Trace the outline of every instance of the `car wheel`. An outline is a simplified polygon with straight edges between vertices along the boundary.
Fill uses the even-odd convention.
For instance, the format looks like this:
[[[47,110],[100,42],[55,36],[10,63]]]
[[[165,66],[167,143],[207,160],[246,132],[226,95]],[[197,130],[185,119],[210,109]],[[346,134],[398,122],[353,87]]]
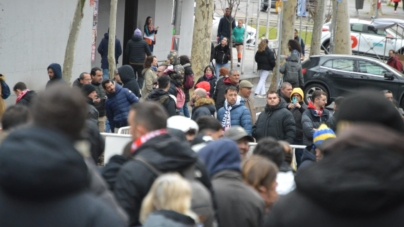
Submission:
[[[314,91],[321,90],[325,92],[327,97],[327,104],[329,104],[330,97],[329,96],[327,89],[323,86],[319,84],[309,84],[305,89],[305,100],[304,100],[307,105],[311,100],[312,94],[313,96]]]

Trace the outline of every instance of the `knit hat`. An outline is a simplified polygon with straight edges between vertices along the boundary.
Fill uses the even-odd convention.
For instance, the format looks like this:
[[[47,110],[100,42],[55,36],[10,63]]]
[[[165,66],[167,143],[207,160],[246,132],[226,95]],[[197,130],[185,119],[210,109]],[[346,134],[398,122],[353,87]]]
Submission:
[[[383,95],[376,91],[361,91],[356,93],[351,96],[346,98],[340,106],[337,114],[335,115],[336,119],[337,125],[344,121],[356,123],[364,123],[379,124],[394,130],[400,133],[404,133],[404,124],[403,120],[394,104],[387,100]]]
[[[247,80],[242,80],[239,85],[240,90],[242,88],[252,88],[253,86],[253,84]]]
[[[94,86],[90,84],[87,84],[83,85],[81,89],[83,94],[87,97],[90,94],[95,91],[96,91]]]
[[[328,128],[326,124],[321,124],[317,131],[314,132],[313,137],[313,141],[314,145],[318,146],[318,145],[322,144],[325,140],[332,138],[336,138],[336,136],[333,130],[329,128]]]
[[[198,83],[197,83],[195,87],[198,88],[204,89],[206,92],[210,92],[210,87],[211,89],[210,83],[206,81],[202,81]]]
[[[142,33],[140,29],[139,31],[138,27],[134,32],[134,35],[141,36],[142,36]]]
[[[296,93],[300,95],[302,98],[303,101],[304,99],[304,94],[301,88],[294,88],[292,91],[290,98],[292,98],[295,93],[296,95]]]

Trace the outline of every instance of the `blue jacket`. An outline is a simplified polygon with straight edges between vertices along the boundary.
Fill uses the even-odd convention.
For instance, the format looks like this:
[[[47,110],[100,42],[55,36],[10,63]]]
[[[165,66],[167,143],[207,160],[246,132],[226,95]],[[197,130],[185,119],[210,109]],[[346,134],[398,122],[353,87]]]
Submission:
[[[230,110],[231,120],[231,126],[242,126],[250,136],[252,133],[252,122],[251,115],[249,109],[245,106],[245,102],[243,98],[241,98],[241,99],[237,101],[235,105],[233,105],[231,112]],[[226,99],[225,104],[225,106],[219,109],[217,115],[217,119],[221,122],[222,122],[225,112],[225,108],[227,101]]]
[[[46,89],[52,84],[59,82],[64,82],[64,80],[62,78],[62,69],[60,64],[56,63],[53,63],[49,65],[47,69],[52,69],[52,70],[54,73],[54,77],[48,81],[46,85]]]
[[[103,69],[107,69],[109,68],[108,59],[108,45],[109,33],[105,33],[103,38],[98,47],[98,52],[101,56],[101,68]],[[118,64],[118,60],[122,53],[122,48],[119,39],[115,38],[115,56],[116,64]]]
[[[111,127],[112,132],[116,128],[124,127],[127,126],[127,119],[131,104],[138,102],[138,98],[131,92],[127,89],[121,87],[120,85],[116,84],[116,89],[115,93],[111,94],[107,94],[108,98],[106,101],[105,106],[107,118]]]

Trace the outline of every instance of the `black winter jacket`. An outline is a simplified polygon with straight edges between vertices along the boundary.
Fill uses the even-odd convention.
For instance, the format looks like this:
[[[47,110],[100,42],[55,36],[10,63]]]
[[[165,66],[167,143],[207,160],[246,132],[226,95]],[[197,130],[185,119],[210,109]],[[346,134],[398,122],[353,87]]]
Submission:
[[[219,64],[225,64],[229,62],[230,58],[230,51],[231,51],[228,45],[224,46],[224,47],[220,44],[215,47],[215,62]]]
[[[146,99],[146,100],[150,101],[154,101],[160,103],[164,108],[167,112],[170,117],[176,115],[176,105],[175,100],[174,100],[171,98],[169,93],[161,89],[154,89],[149,95]]]
[[[18,101],[17,105],[23,105],[29,107],[31,103],[32,98],[36,96],[37,95],[35,91],[29,91]]]
[[[296,125],[296,135],[295,139],[301,141],[303,140],[303,131],[302,120],[302,116],[305,110],[307,110],[307,106],[304,102],[300,102],[301,108],[297,108],[297,107],[290,109],[290,110],[293,115]]]
[[[266,47],[266,49],[262,52],[257,52],[255,56],[255,61],[257,62],[258,66],[258,68],[256,69],[261,70],[272,71],[276,64],[274,54],[269,48],[270,47]]]
[[[103,88],[101,83],[98,83],[92,82],[92,84],[94,87],[96,91],[98,98],[100,98],[101,101],[99,103],[95,104],[94,105],[98,111],[99,113],[99,117],[103,117],[106,116],[105,104],[106,98],[106,93],[104,89]]]
[[[313,105],[310,101],[308,109],[303,113],[302,117],[303,137],[303,141],[305,145],[310,145],[313,143],[313,139],[314,129],[317,129],[322,123],[326,124],[328,120],[331,116],[331,113],[326,109],[323,110],[323,112],[322,116],[319,116],[315,110]]]
[[[283,140],[288,142],[292,144],[295,138],[296,130],[296,126],[295,121],[291,112],[286,109],[286,104],[282,100],[276,107],[271,107],[266,104],[265,111],[260,114],[252,130],[252,134],[254,138],[258,141],[262,138],[268,137],[272,137],[278,140]]]
[[[125,64],[143,65],[145,60],[145,56],[151,56],[151,52],[149,47],[147,43],[141,36],[133,35],[131,39],[128,42],[125,49],[125,55],[126,55],[129,62],[125,62]]]
[[[105,142],[99,131],[98,123],[95,122],[87,119],[86,124],[86,135],[85,137],[90,144],[90,148],[91,156],[94,161],[95,164],[99,163],[99,159],[105,148]]]
[[[114,193],[119,203],[126,211],[130,218],[130,226],[135,226],[140,225],[139,216],[142,201],[149,191],[153,182],[157,176],[149,168],[139,161],[134,159],[131,159],[123,165],[117,177],[114,190]],[[161,172],[179,171],[196,163],[197,159],[196,153],[192,151],[190,147],[168,134],[164,134],[153,138],[146,142],[138,148],[134,154],[134,156],[140,156],[156,168]]]
[[[214,75],[210,78],[209,79],[204,75],[198,79],[195,85],[195,86],[200,82],[205,81],[209,82],[210,86],[210,92],[209,96],[212,97],[213,97],[215,91],[217,79],[218,78]]]
[[[219,22],[217,36],[219,37],[223,36],[228,38],[228,42],[230,43],[231,36],[230,27],[230,22],[228,21],[232,21],[231,25],[233,30],[236,26],[235,23],[235,19],[232,17],[228,18],[224,17],[222,17]]]
[[[194,107],[192,111],[192,114],[191,119],[195,121],[200,117],[205,116],[210,116],[214,117],[216,111],[213,100],[209,98],[200,98],[195,102]]]
[[[140,88],[139,87],[134,71],[132,67],[128,65],[124,65],[118,69],[119,75],[123,84],[123,88],[126,88],[136,95],[139,98],[141,98]]]
[[[61,134],[41,127],[28,127],[11,133],[3,142],[0,148],[0,163],[2,170],[0,177],[0,226],[15,227],[26,226],[39,227],[48,226],[71,227],[92,227],[127,226],[114,209],[102,199],[89,191],[90,179],[88,169],[82,155],[73,147],[73,143]]]

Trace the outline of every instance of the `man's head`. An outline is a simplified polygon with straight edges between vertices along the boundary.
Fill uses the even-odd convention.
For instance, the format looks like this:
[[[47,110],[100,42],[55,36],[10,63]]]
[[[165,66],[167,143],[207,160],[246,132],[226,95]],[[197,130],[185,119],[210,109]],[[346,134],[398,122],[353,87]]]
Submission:
[[[91,77],[89,73],[85,72],[84,72],[80,74],[79,79],[80,84],[84,85],[86,84],[90,84],[91,82]]]
[[[168,91],[170,87],[170,77],[168,75],[164,75],[160,77],[159,77],[157,81],[159,89],[161,89],[165,91]]]
[[[311,98],[315,107],[317,110],[324,109],[327,103],[327,95],[324,91],[320,90],[315,90],[317,91],[314,91]]]
[[[122,84],[122,83],[119,73],[118,69],[115,69],[114,72],[114,78],[117,83]]]
[[[270,107],[274,107],[278,105],[280,103],[280,99],[277,93],[273,91],[267,94],[267,103]]]
[[[396,54],[397,53],[393,50],[389,50],[389,57],[394,57]]]
[[[227,17],[231,16],[231,12],[230,8],[226,8],[225,11],[225,16]]]
[[[93,99],[93,100],[97,98],[97,94],[94,86],[90,84],[86,84],[84,85],[83,85],[81,89],[85,97],[87,97]]]
[[[134,141],[144,135],[148,133],[156,130],[163,129],[167,128],[167,122],[168,116],[166,112],[161,105],[154,102],[144,101],[146,102],[137,103],[132,105],[128,117],[128,123],[130,127],[130,132]]]
[[[383,90],[382,93],[386,99],[390,101],[390,102],[394,102],[394,100],[393,93],[389,90]]]
[[[197,88],[194,92],[192,96],[192,102],[194,103],[201,98],[207,98],[207,93],[204,89],[200,88]]]
[[[249,98],[251,94],[253,85],[252,84],[252,83],[246,80],[242,80],[244,81],[241,81],[239,87],[240,91],[239,92],[240,96],[242,96],[244,98]]]
[[[157,69],[157,77],[160,77],[164,75],[164,70],[168,67],[166,66],[159,66]]]
[[[295,39],[298,35],[298,32],[296,28],[294,31],[294,37]]]
[[[26,87],[25,83],[21,82],[19,82],[15,84],[13,88],[13,90],[16,96],[20,95],[21,92],[27,89],[27,85]]]
[[[278,141],[273,138],[269,137],[260,140],[255,148],[253,152],[254,155],[260,155],[267,158],[272,161],[276,164],[279,169],[280,167],[284,161],[285,151],[284,153],[284,148]]]
[[[338,111],[337,110],[342,103],[345,99],[343,96],[341,96],[337,97],[334,101],[334,111]]]
[[[280,89],[283,95],[287,97],[290,97],[291,94],[293,89],[292,90],[292,86],[291,84],[287,82],[283,82]]]
[[[224,133],[224,137],[227,138],[228,138],[236,142],[239,148],[241,157],[244,158],[245,158],[248,152],[249,148],[249,142],[254,142],[254,138],[247,133],[244,128],[243,128],[239,126],[234,126],[229,129]]]
[[[208,136],[211,136],[213,140],[217,140],[221,138],[223,135],[223,131],[221,123],[215,118],[210,116],[204,116],[197,119],[196,122],[198,125],[200,134],[201,133],[203,133]]]
[[[227,88],[225,93],[225,97],[229,106],[233,105],[237,102],[238,90],[236,87],[232,86],[231,86]]]
[[[46,128],[56,130],[64,134],[72,140],[82,139],[82,131],[84,127],[87,116],[87,105],[85,97],[82,94],[78,88],[71,88],[63,84],[58,84],[43,92],[38,94],[37,98],[34,99],[31,106],[33,119],[35,125]]]
[[[238,85],[240,81],[240,74],[238,70],[231,70],[229,73],[229,78],[232,84],[234,85]]]
[[[90,73],[92,82],[95,83],[101,84],[100,83],[102,82],[103,78],[103,74],[101,68],[97,67],[93,67],[95,68],[92,68]]]
[[[31,115],[28,108],[26,106],[20,105],[12,105],[14,106],[9,106],[5,111],[2,117],[1,124],[2,122],[2,127],[3,131],[8,131],[17,127],[23,125],[27,124],[31,119]]]
[[[116,92],[116,90],[115,83],[112,81],[108,79],[107,79],[103,81],[102,82],[102,86],[104,89],[108,94],[112,94]]]

